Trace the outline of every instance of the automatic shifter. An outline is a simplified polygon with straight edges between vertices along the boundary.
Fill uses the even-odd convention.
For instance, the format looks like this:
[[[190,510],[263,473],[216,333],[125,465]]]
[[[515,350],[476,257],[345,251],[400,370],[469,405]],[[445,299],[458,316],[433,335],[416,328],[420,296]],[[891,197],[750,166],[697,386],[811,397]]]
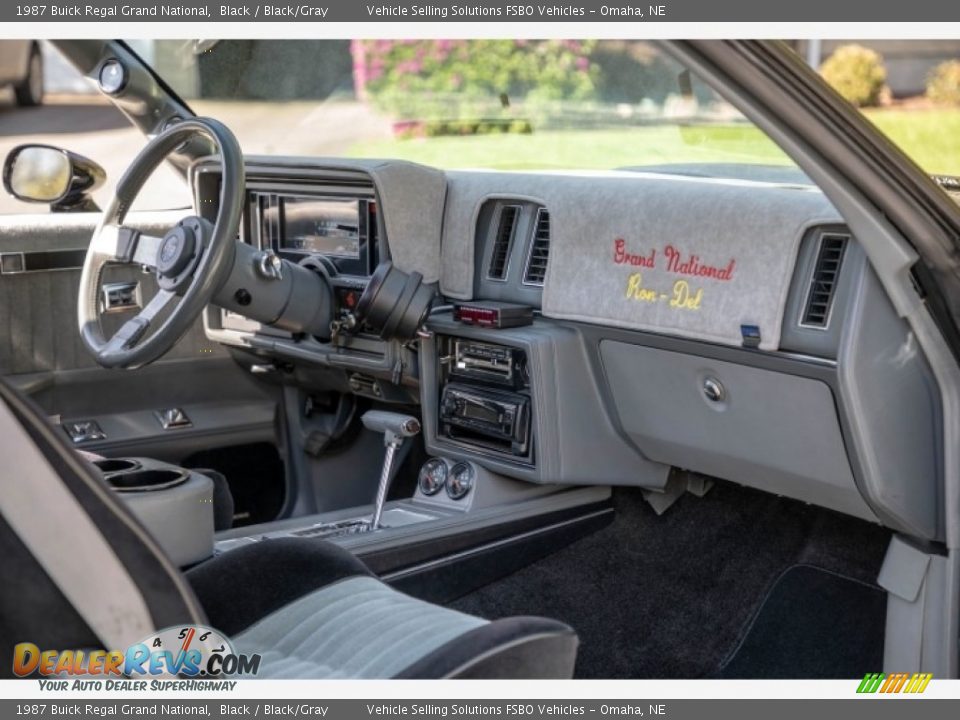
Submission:
[[[386,449],[382,471],[375,501],[375,507],[373,516],[370,526],[370,530],[377,530],[380,526],[383,507],[385,503],[392,475],[395,456],[397,451],[402,445],[406,438],[414,436],[421,430],[420,422],[414,417],[391,412],[372,410],[365,413],[361,419],[365,427],[371,431],[383,433],[384,437],[384,444]]]

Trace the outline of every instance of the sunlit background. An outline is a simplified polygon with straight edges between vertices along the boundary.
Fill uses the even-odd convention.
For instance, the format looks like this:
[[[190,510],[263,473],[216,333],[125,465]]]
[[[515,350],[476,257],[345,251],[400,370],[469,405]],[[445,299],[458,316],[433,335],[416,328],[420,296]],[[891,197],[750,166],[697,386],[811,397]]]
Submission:
[[[640,41],[522,40],[227,41],[209,46],[187,41],[143,40],[130,43],[198,113],[223,119],[238,135],[246,153],[398,157],[446,168],[549,169],[609,169],[679,163],[734,163],[789,164],[789,159],[734,110],[650,43]],[[793,41],[790,46],[929,172],[960,175],[960,41],[908,41],[842,42]],[[114,183],[143,143],[143,137],[72,68],[48,42],[41,42],[45,96],[39,107],[18,107],[11,88],[0,89],[0,156],[22,142],[45,142],[67,148],[101,163]],[[155,208],[186,206],[189,201],[182,180],[166,169],[151,181],[140,206]],[[0,213],[44,211],[3,196]]]

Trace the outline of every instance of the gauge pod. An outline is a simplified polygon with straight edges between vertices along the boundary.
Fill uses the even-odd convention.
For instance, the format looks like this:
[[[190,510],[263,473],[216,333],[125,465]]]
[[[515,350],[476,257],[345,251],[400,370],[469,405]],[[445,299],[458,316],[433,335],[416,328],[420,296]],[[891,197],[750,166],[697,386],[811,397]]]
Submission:
[[[363,323],[378,333],[382,339],[409,340],[416,336],[418,330],[425,321],[436,292],[423,284],[423,277],[417,272],[408,274],[398,269],[388,261],[378,266],[357,303],[355,314],[358,326]]]
[[[446,484],[446,490],[449,497],[454,500],[459,500],[467,495],[475,484],[475,471],[472,465],[466,462],[457,462],[450,471]]]
[[[443,487],[447,481],[448,475],[448,467],[446,462],[439,458],[432,458],[425,463],[422,467],[419,474],[418,481],[419,488],[422,493],[427,496],[432,496],[439,492]]]

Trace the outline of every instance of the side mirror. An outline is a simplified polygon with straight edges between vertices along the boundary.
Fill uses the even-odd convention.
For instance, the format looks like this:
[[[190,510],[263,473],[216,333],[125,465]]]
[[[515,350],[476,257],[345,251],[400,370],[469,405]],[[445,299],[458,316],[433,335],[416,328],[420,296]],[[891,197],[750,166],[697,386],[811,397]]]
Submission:
[[[53,146],[34,144],[17,146],[8,154],[3,167],[3,186],[9,194],[22,201],[49,204],[54,211],[97,211],[97,207],[89,194],[102,185],[107,175],[100,165],[80,155]]]

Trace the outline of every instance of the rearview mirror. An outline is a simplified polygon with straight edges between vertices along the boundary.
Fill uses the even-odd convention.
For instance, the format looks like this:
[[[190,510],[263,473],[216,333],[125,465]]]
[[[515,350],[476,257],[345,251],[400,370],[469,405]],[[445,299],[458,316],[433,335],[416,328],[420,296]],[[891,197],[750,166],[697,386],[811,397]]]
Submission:
[[[30,144],[16,147],[8,154],[3,167],[3,184],[6,191],[18,199],[29,202],[50,204],[54,211],[96,211],[97,207],[89,195],[105,181],[106,173],[96,162],[71,152],[48,145]]]

